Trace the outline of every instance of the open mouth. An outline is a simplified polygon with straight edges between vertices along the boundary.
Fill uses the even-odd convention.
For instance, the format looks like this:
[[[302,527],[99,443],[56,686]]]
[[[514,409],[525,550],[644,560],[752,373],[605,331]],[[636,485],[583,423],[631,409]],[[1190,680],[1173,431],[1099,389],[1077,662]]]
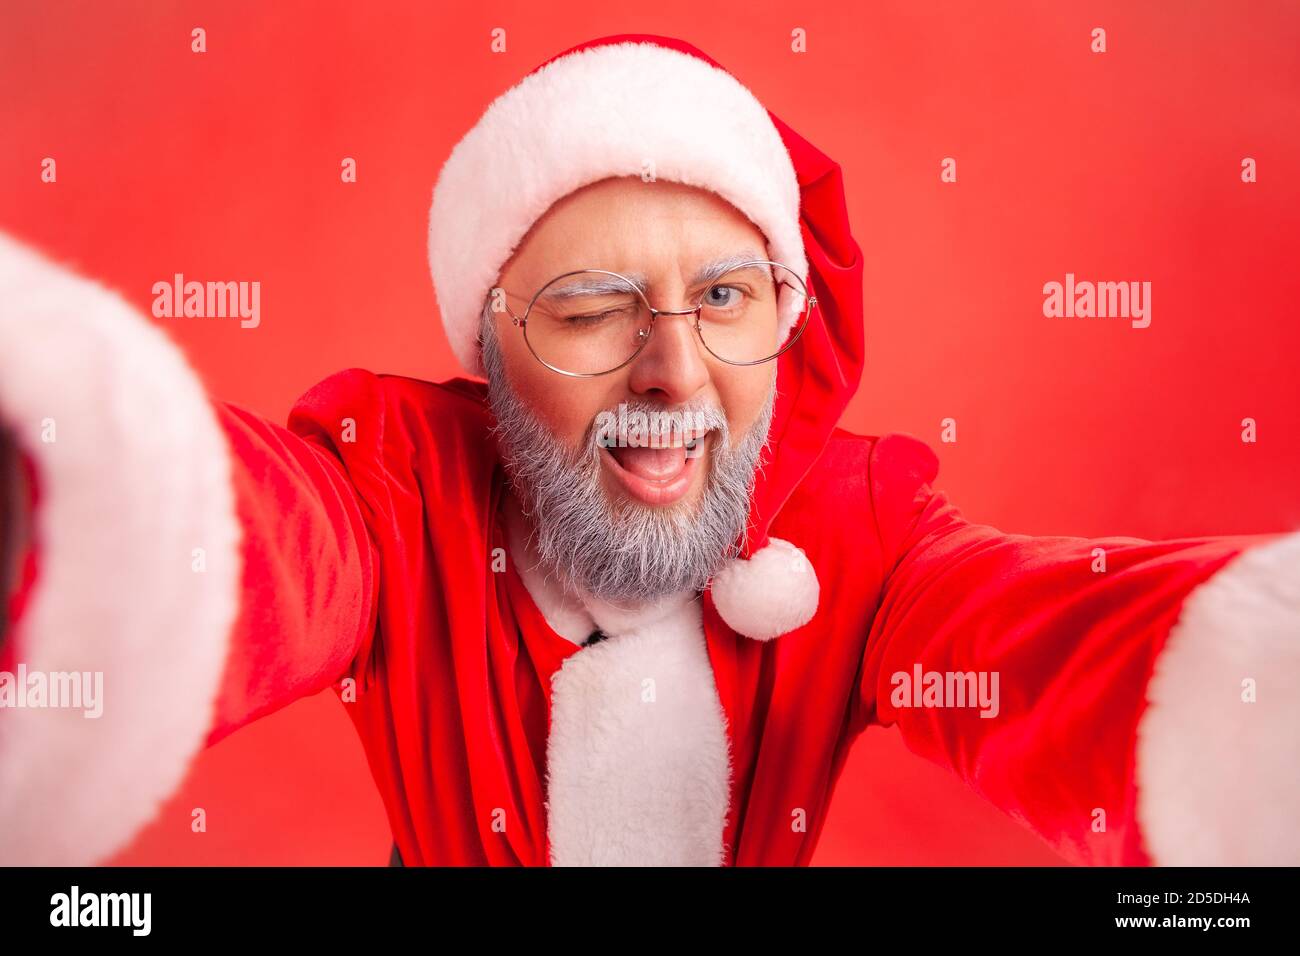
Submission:
[[[712,432],[700,432],[687,435],[677,435],[644,445],[633,443],[602,448],[602,458],[614,477],[630,495],[648,504],[663,505],[679,500],[689,491],[710,445]]]

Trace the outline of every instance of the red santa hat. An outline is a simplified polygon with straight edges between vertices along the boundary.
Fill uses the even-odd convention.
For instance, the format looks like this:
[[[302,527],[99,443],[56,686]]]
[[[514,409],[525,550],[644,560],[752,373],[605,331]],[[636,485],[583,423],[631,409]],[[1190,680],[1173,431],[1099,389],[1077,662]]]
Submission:
[[[434,189],[429,228],[429,263],[446,332],[458,361],[470,374],[483,375],[477,336],[483,306],[503,267],[534,223],[559,199],[586,185],[609,177],[646,175],[711,190],[747,216],[767,237],[767,257],[798,271],[819,306],[797,345],[779,358],[778,399],[769,437],[768,461],[760,472],[740,556],[715,575],[707,594],[720,615],[737,632],[764,641],[806,624],[816,612],[820,592],[816,574],[803,549],[789,541],[768,538],[768,526],[817,458],[860,378],[862,362],[861,260],[848,226],[839,167],[768,111],[748,89],[701,51],[679,40],[651,35],[618,35],[590,41],[553,56],[496,99],[451,152]],[[780,303],[783,342],[805,303],[789,295]]]

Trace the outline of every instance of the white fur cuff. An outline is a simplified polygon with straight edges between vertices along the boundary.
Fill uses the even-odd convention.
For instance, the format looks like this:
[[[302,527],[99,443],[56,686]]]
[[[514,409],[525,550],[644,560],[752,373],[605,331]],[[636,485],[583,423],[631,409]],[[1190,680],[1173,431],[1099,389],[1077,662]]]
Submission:
[[[123,847],[179,785],[209,729],[239,598],[239,537],[226,441],[198,378],[172,343],[113,293],[58,267],[0,233],[0,417],[35,465],[41,498],[33,516],[38,571],[30,602],[11,633],[18,661],[0,708],[0,861],[12,865],[83,865],[95,863]],[[67,706],[76,687],[81,706]]]
[[[1300,865],[1300,579],[1300,532],[1244,551],[1191,594],[1156,666],[1137,741],[1138,815],[1149,855],[1159,865]]]

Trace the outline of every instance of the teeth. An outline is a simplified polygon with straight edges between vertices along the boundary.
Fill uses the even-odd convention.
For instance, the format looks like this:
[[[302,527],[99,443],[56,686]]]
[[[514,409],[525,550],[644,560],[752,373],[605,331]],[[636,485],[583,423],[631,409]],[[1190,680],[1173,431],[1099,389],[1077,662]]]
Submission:
[[[625,436],[621,443],[625,447],[677,447],[694,448],[696,444],[704,438],[706,432],[697,432],[685,436],[677,435],[656,439],[652,437],[643,442],[638,437],[630,436]]]

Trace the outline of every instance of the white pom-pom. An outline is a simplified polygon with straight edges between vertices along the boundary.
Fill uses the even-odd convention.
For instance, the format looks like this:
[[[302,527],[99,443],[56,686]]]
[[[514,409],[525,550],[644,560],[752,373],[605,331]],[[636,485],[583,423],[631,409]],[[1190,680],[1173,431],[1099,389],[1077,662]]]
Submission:
[[[748,560],[734,559],[714,576],[711,586],[714,605],[723,619],[735,632],[756,640],[769,640],[799,628],[811,620],[818,607],[820,588],[816,572],[802,550],[788,541],[770,537],[768,545],[758,551]]]

